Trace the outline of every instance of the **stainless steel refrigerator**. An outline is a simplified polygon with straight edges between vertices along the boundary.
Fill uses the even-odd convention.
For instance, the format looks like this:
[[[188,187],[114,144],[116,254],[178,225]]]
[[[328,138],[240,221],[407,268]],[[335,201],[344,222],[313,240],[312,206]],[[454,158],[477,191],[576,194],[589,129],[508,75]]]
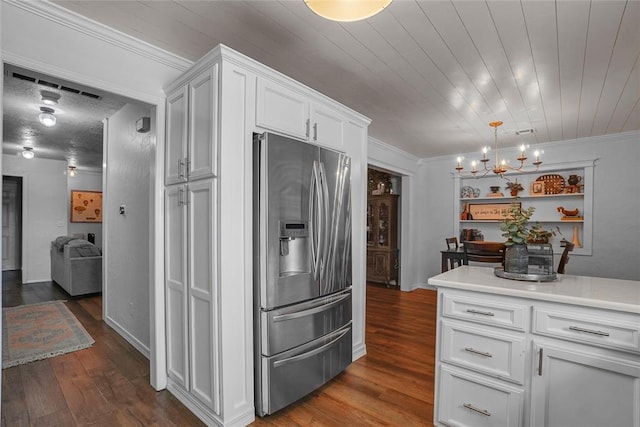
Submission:
[[[345,369],[352,361],[351,231],[350,158],[344,154],[274,134],[267,133],[254,136],[254,310],[256,413],[261,416],[273,413],[313,391]]]

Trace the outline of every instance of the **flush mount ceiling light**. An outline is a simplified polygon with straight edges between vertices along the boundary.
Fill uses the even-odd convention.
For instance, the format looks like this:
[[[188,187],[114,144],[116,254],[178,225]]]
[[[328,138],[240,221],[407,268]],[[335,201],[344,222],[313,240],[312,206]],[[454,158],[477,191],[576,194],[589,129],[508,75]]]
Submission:
[[[305,4],[315,13],[320,16],[330,20],[342,22],[350,22],[365,19],[373,16],[380,12],[390,4],[393,0],[305,0]]]
[[[22,157],[26,159],[32,159],[35,157],[35,153],[33,151],[33,147],[29,147],[25,146],[24,148],[23,146],[23,150],[21,153]]]
[[[60,95],[54,92],[46,91],[41,91],[41,101],[46,105],[57,105],[60,98]]]
[[[52,114],[56,111],[52,109],[47,107],[40,107],[41,112],[38,116],[40,122],[45,126],[50,127],[55,125],[56,123],[56,117]]]
[[[69,171],[68,175],[72,177],[76,175],[76,166],[68,166]]]

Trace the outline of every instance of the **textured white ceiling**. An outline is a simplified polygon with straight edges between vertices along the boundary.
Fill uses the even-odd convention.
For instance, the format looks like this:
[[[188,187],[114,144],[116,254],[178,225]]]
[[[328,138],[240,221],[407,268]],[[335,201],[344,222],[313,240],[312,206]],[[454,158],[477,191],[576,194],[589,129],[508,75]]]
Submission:
[[[506,147],[640,130],[640,1],[599,1],[562,0],[552,1],[428,1],[396,0],[381,13],[365,21],[339,24],[316,16],[300,1],[262,1],[58,1],[58,5],[194,61],[221,42],[335,99],[373,119],[370,135],[422,158],[473,151],[493,140],[489,121],[502,120],[500,144]],[[516,137],[515,130],[535,129],[534,133]]]
[[[19,155],[24,146],[32,146],[38,158],[65,160],[71,165],[77,166],[78,170],[101,170],[103,153],[103,120],[118,111],[128,101],[124,98],[120,97],[42,74],[10,65],[5,65],[5,71],[3,92],[3,154]],[[52,92],[60,95],[58,104],[51,106],[57,119],[56,126],[46,127],[39,122],[40,107],[45,106],[41,99],[42,91]],[[35,82],[15,77],[15,74],[35,79]],[[77,94],[61,88],[61,86],[81,92]],[[95,99],[87,94],[100,96]]]

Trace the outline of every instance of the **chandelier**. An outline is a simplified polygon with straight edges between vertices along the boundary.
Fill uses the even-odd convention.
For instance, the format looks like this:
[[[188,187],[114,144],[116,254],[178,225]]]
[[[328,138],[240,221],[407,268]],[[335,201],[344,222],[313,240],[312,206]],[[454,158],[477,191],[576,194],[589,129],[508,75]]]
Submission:
[[[471,164],[470,176],[480,176],[484,176],[491,172],[502,177],[509,171],[523,171],[525,167],[525,162],[527,159],[525,151],[527,147],[524,145],[520,145],[520,154],[517,159],[520,163],[518,167],[514,167],[507,164],[506,159],[499,159],[498,140],[497,135],[498,127],[502,125],[503,121],[494,121],[489,123],[489,126],[494,128],[495,164],[490,168],[486,167],[490,160],[487,154],[490,149],[486,145],[482,150],[483,156],[479,161],[473,160]],[[540,159],[540,151],[536,150],[534,153],[535,159],[532,163],[537,171],[542,162]],[[462,157],[458,157],[456,169],[459,175],[463,175]],[[479,163],[483,165],[479,170]]]

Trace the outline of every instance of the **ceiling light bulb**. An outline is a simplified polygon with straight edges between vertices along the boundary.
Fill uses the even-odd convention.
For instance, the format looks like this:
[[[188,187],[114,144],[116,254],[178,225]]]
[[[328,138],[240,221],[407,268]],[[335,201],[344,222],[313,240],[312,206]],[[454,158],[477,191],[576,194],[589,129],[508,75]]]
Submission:
[[[41,91],[41,99],[44,104],[49,105],[54,105],[58,104],[58,100],[60,99],[60,95],[54,92],[46,91]]]
[[[35,157],[35,153],[33,151],[33,147],[23,147],[23,151],[21,153],[23,158],[28,159],[32,159]]]
[[[74,177],[76,174],[75,169],[76,171],[76,167],[74,166],[70,166],[68,167],[69,169],[69,176]]]
[[[393,0],[305,0],[305,3],[312,11],[320,16],[330,20],[342,22],[350,22],[365,19],[373,16],[380,12],[390,4]]]
[[[50,127],[55,125],[56,123],[56,117],[52,114],[55,112],[53,109],[45,107],[40,107],[41,112],[38,116],[40,122],[45,126]]]

